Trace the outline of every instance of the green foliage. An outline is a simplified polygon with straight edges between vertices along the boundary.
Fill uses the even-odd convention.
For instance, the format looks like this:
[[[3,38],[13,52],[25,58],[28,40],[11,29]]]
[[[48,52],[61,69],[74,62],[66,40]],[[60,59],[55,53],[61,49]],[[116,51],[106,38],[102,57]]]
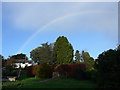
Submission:
[[[102,55],[101,53],[95,63],[95,67],[97,70],[98,75],[97,82],[98,80],[98,85],[101,87],[106,87],[104,88],[108,87],[106,88],[111,87],[116,88],[120,88],[120,78],[119,80],[120,72],[120,50],[113,50],[111,49],[107,51],[102,53]]]
[[[45,63],[43,64],[39,64],[37,68],[36,76],[39,78],[51,78],[52,76],[52,69],[50,65]]]
[[[76,75],[75,73],[75,78],[79,80],[86,80],[87,79],[86,76],[86,71],[78,67],[77,69],[76,67],[76,73],[75,71]]]
[[[87,66],[87,70],[89,71],[94,70],[94,64],[95,62],[93,58],[89,56],[91,55],[87,52],[82,51],[82,57],[83,61]]]
[[[69,42],[67,38],[63,36],[59,36],[61,37],[58,37],[54,45],[54,61],[56,65],[61,64],[66,64],[73,63],[73,51],[74,51],[72,46]]]
[[[22,54],[19,54],[15,55],[9,57],[11,58],[23,60],[21,59],[26,60],[29,58],[25,55],[27,54],[24,54],[20,53]]]
[[[75,59],[74,64],[79,64],[83,62],[81,62],[76,60]]]
[[[0,67],[1,65],[3,68],[5,61],[4,57],[0,54],[0,62],[1,62],[3,63],[0,63]]]
[[[41,45],[43,46],[41,47],[39,47],[35,49],[30,52],[30,57],[31,57],[33,61],[38,62],[41,64],[43,63],[47,63],[52,64],[53,58],[53,56],[51,55],[53,55],[50,45],[47,44],[49,43],[45,43]]]
[[[15,59],[13,57],[9,57],[11,58],[8,58],[4,66],[8,68],[12,68],[10,67],[15,68],[16,67],[15,63]]]
[[[76,50],[75,56],[75,60],[78,61],[80,61],[81,57],[81,56],[78,50]]]
[[[90,54],[88,52],[82,51],[82,57],[84,62],[87,62],[90,58]]]
[[[0,60],[4,60],[4,58],[0,53]]]
[[[26,71],[23,69],[22,71],[21,69],[19,80],[22,80],[28,78]]]
[[[117,50],[120,50],[120,45],[118,45],[117,48]]]
[[[7,68],[3,70],[2,71],[2,75],[5,76],[17,76],[17,70],[11,67],[10,67],[8,68]]]
[[[95,70],[86,71],[86,79],[88,80],[92,80],[90,81],[96,82],[97,71],[94,69]]]
[[[41,60],[39,56],[41,54],[40,51],[40,49],[43,47],[38,47],[36,48],[30,52],[30,58],[34,61],[36,62]]]

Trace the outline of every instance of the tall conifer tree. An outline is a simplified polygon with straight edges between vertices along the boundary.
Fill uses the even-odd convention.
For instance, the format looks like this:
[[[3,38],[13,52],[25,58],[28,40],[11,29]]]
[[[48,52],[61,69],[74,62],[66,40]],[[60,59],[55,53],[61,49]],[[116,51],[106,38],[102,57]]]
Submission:
[[[73,62],[73,51],[74,51],[72,46],[69,42],[67,38],[63,36],[59,36],[61,37],[58,37],[54,45],[54,55],[55,59],[54,57],[55,60],[54,60],[57,66],[58,63],[59,64],[68,64]]]

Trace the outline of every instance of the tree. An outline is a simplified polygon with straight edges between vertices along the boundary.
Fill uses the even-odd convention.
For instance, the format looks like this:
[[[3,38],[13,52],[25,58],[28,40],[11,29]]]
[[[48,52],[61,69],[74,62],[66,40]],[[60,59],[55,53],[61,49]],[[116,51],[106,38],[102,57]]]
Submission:
[[[22,61],[28,60],[28,56],[27,58],[26,54],[24,54],[20,53],[22,54],[13,55],[8,57],[6,61],[3,62],[5,62],[4,66],[7,67],[11,67],[15,68],[16,66],[15,64],[18,60],[19,62]]]
[[[21,54],[23,53],[11,56],[10,57],[15,59],[18,60],[16,59],[24,60],[28,60],[28,56],[27,58],[26,54]]]
[[[1,64],[0,62],[0,67],[1,65],[3,68],[5,61],[4,57],[0,54],[0,61],[1,63],[2,61],[2,66]]]
[[[120,72],[120,50],[115,50],[109,49],[109,50],[104,52],[99,55],[95,62],[95,67],[97,70],[98,75],[97,82],[98,80],[98,85],[101,87],[108,88],[112,88],[110,87],[115,88],[120,88],[120,78],[119,80]]]
[[[120,50],[120,45],[118,45],[117,48],[117,50]]]
[[[90,54],[88,52],[82,51],[82,56],[83,62],[87,62],[90,58]]]
[[[35,49],[30,52],[30,57],[31,57],[33,61],[38,62],[41,64],[45,63],[52,64],[52,58],[53,60],[52,51],[50,45],[48,45],[48,41],[47,43],[42,44],[42,47],[39,47]]]
[[[38,47],[36,48],[30,52],[30,57],[33,61],[38,62],[41,60],[39,56],[40,53],[41,55],[40,50],[42,47]]]
[[[54,50],[53,48],[54,52],[54,61],[56,65],[59,64],[68,64],[73,62],[73,51],[74,51],[72,46],[69,42],[67,38],[63,36],[59,36],[61,37],[58,37],[54,45]]]
[[[87,70],[90,71],[94,69],[94,60],[91,56],[90,58],[90,54],[88,52],[82,51],[82,60],[87,66]]]
[[[4,60],[4,58],[0,53],[0,60]]]
[[[5,65],[5,67],[9,68],[9,67],[13,68],[17,67],[15,65],[15,59],[13,57],[9,57],[6,62]]]
[[[80,62],[81,58],[81,56],[78,50],[76,50],[75,56],[75,60]]]

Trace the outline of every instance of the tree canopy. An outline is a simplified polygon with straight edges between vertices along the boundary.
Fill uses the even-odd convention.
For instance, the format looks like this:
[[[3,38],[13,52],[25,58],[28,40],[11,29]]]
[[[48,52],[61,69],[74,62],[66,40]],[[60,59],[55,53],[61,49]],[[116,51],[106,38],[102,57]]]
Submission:
[[[43,43],[41,47],[38,47],[31,51],[30,53],[30,57],[31,57],[33,61],[38,62],[41,64],[43,63],[47,63],[52,64],[51,62],[53,57],[52,56],[52,52],[51,47],[52,46],[48,45],[48,41],[47,43]]]
[[[104,87],[108,87],[106,88],[110,87],[117,88],[119,87],[120,89],[120,82],[119,84],[120,80],[119,82],[120,70],[120,50],[113,50],[111,49],[102,53],[98,56],[98,59],[96,59],[95,66],[96,70],[97,68],[98,74],[98,82],[99,86]]]
[[[80,61],[81,57],[80,52],[79,54],[79,50],[76,50],[75,56],[75,60],[78,61]]]
[[[69,42],[67,38],[63,36],[59,36],[61,37],[58,37],[54,45],[54,51],[55,63],[58,64],[68,64],[73,62],[73,51],[74,51],[72,46]]]
[[[90,71],[94,69],[94,61],[95,63],[94,58],[92,58],[88,52],[82,51],[82,60],[87,66],[87,70]]]
[[[26,54],[23,54],[22,53],[15,55],[9,57],[11,57],[15,59],[20,59],[23,60],[21,59],[28,60],[28,56],[27,58]]]

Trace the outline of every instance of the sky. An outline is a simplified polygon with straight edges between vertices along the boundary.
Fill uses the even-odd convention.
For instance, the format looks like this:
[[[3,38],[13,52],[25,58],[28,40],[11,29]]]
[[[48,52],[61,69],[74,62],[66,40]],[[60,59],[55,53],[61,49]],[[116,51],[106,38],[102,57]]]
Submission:
[[[9,56],[20,53],[25,53],[29,58],[30,56],[30,51],[38,47],[43,43],[54,43],[59,36],[63,36],[67,37],[67,38],[72,45],[74,49],[74,53],[78,49],[81,53],[83,49],[85,51],[86,51],[90,53],[91,57],[97,58],[99,54],[109,49],[115,49],[118,43],[118,6],[117,2],[3,2],[2,5],[2,55],[6,58]]]

